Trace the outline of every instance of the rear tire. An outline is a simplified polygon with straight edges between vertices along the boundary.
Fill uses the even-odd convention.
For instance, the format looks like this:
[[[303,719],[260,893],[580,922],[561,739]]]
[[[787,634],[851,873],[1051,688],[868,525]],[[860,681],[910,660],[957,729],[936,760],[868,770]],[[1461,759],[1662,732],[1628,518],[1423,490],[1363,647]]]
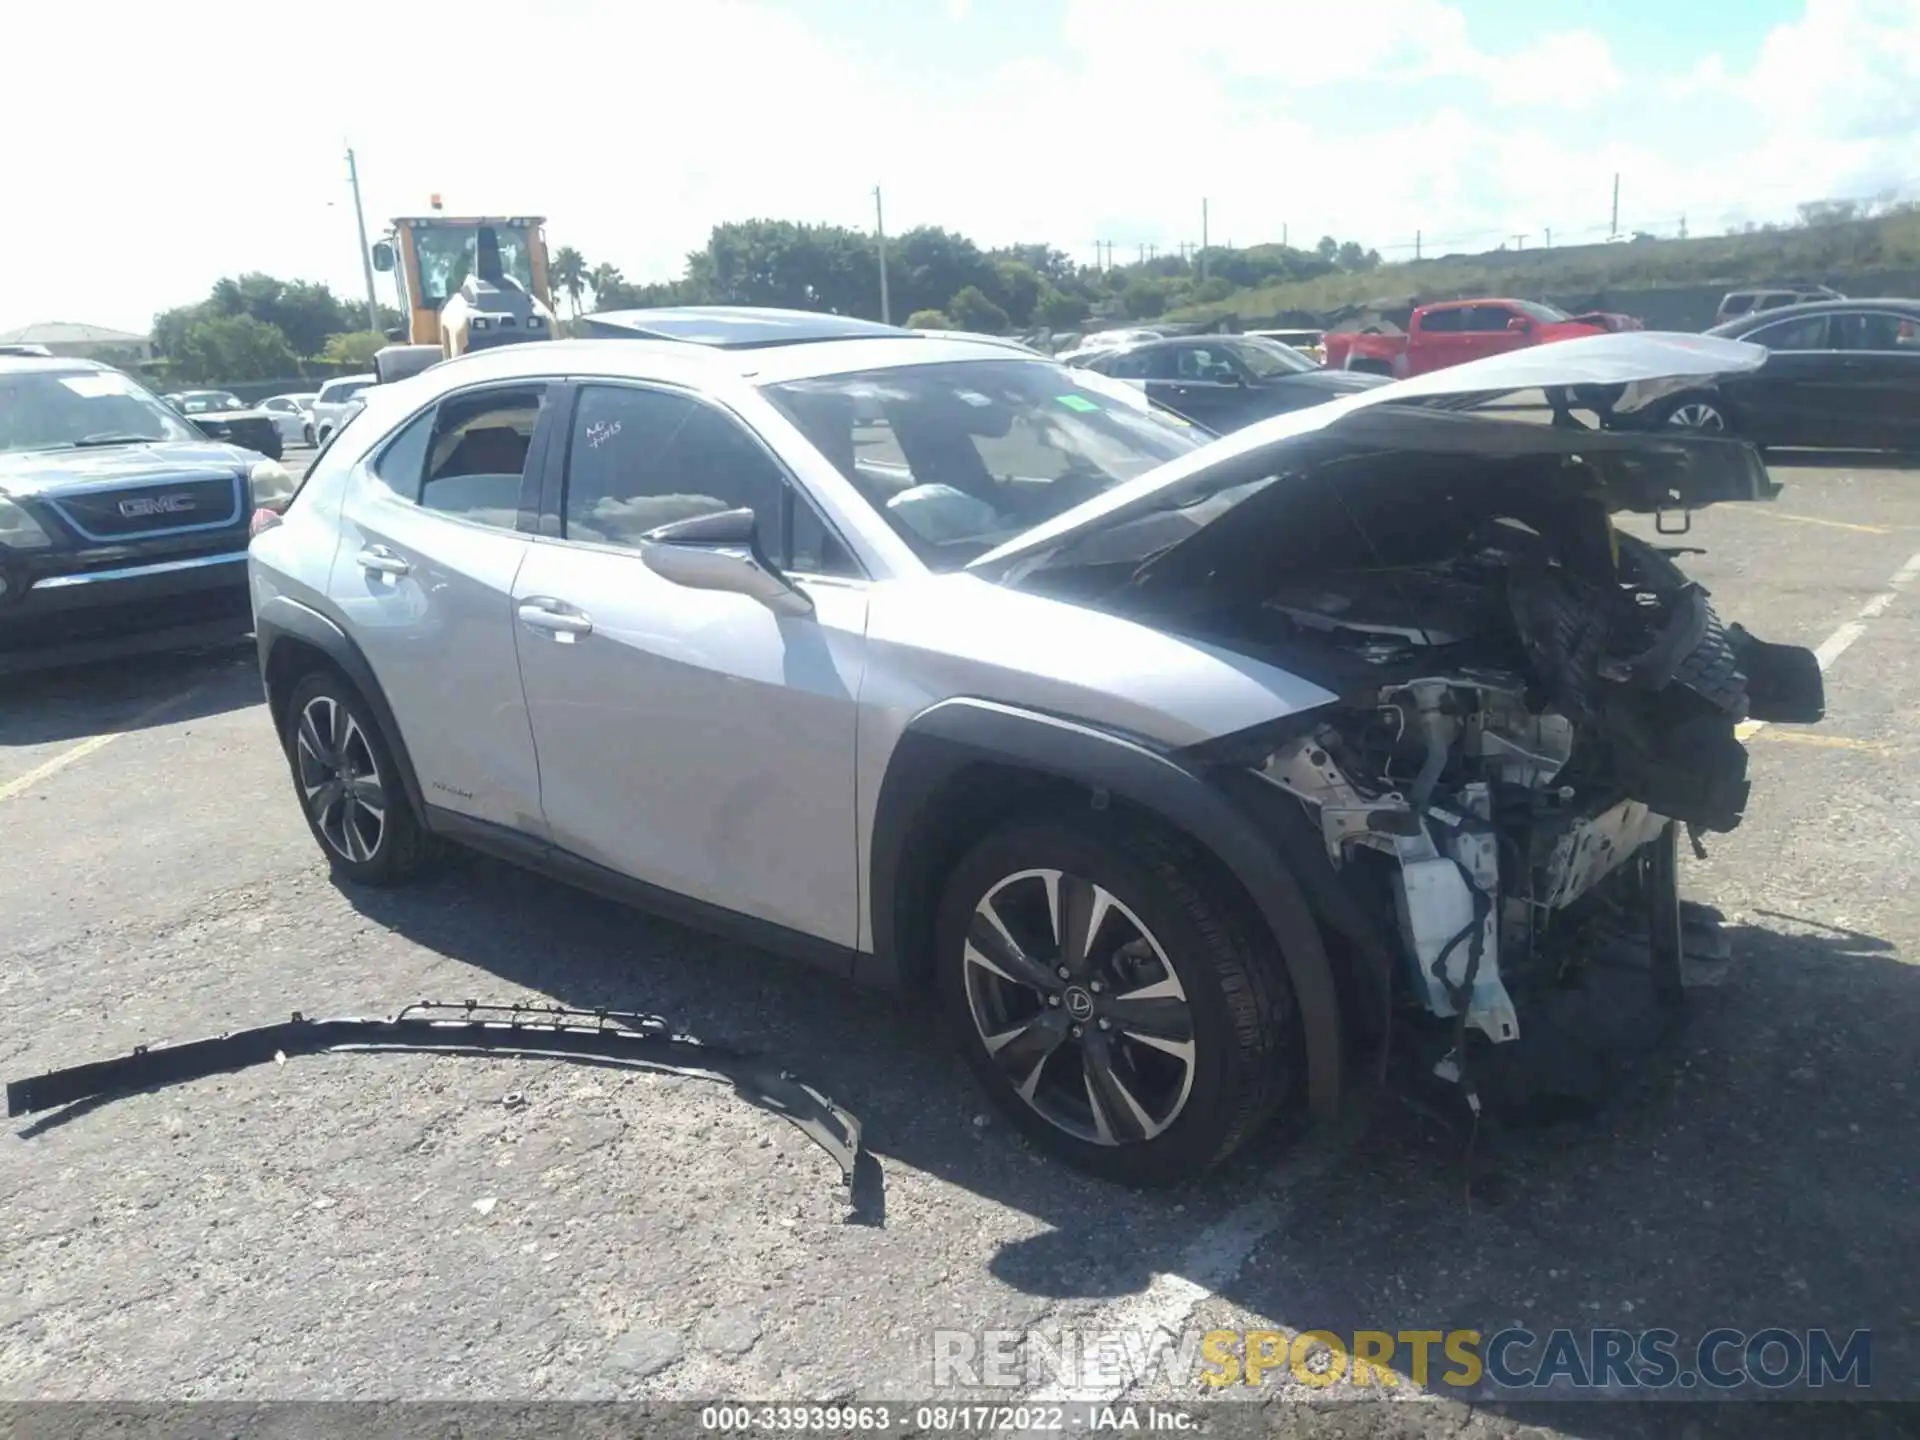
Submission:
[[[311,831],[337,877],[368,886],[392,886],[406,881],[433,857],[435,848],[406,795],[390,746],[360,692],[338,673],[322,670],[309,673],[294,686],[287,707],[283,739],[297,796]]]
[[[1032,817],[1010,823],[974,845],[950,874],[935,922],[937,983],[947,1026],[994,1104],[1036,1145],[1089,1173],[1135,1185],[1161,1187],[1193,1179],[1226,1157],[1273,1116],[1297,1086],[1301,1050],[1293,995],[1272,940],[1241,917],[1242,905],[1196,849],[1176,835],[1136,821],[1102,828]]]
[[[303,439],[306,446],[313,447],[316,443],[316,439],[314,429],[310,423],[303,427]]]

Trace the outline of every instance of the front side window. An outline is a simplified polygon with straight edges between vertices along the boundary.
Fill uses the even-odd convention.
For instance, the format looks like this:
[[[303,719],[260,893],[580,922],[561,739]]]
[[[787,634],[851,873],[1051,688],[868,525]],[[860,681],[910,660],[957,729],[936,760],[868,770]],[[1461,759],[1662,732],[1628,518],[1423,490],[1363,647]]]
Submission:
[[[1722,316],[1728,318],[1746,314],[1752,307],[1755,297],[1750,294],[1732,294],[1725,298],[1721,307]]]
[[[1807,351],[1827,348],[1828,317],[1824,314],[1787,320],[1764,326],[1742,338],[1773,351]]]
[[[743,508],[755,512],[758,540],[770,560],[783,569],[818,575],[854,576],[859,568],[811,505],[799,495],[765,447],[732,415],[693,397],[667,390],[591,384],[581,390],[570,435],[565,498],[565,536],[570,539],[636,547],[648,532],[678,520]]]
[[[1073,370],[1055,364],[1011,358],[911,366],[769,384],[762,391],[933,569],[954,570],[1009,538],[1196,448],[1205,438],[1106,392],[1079,384]]]
[[[327,386],[321,395],[321,402],[335,404],[342,403],[354,397],[366,388],[368,382],[356,381]]]
[[[1511,321],[1517,317],[1517,312],[1504,306],[1474,306],[1465,311],[1466,318],[1462,326],[1464,330],[1477,333],[1496,333],[1506,331]]]
[[[1240,378],[1240,373],[1221,345],[1189,345],[1170,347],[1175,351],[1178,378],[1185,381],[1224,384],[1232,384]]]
[[[37,371],[0,374],[0,451],[48,450],[161,441],[204,441],[205,434],[183,422],[175,411],[120,372],[87,370],[68,373]]]
[[[1254,337],[1249,337],[1242,340],[1223,342],[1227,351],[1257,378],[1268,379],[1282,375],[1307,372],[1319,368],[1312,361],[1288,344],[1280,341]]]

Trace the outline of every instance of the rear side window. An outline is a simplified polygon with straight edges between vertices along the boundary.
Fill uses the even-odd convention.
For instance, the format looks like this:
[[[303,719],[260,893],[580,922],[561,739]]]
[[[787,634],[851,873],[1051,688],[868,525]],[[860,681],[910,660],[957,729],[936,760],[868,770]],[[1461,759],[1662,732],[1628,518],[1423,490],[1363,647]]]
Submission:
[[[1833,347],[1838,349],[1860,351],[1883,351],[1910,350],[1915,347],[1915,322],[1910,318],[1884,312],[1864,312],[1834,315]]]
[[[1419,329],[1424,333],[1458,333],[1466,329],[1467,310],[1463,308],[1429,311],[1419,320]]]
[[[544,385],[447,398],[438,407],[420,481],[419,504],[424,508],[499,529],[516,529],[520,513],[523,483],[533,438],[546,395]]]

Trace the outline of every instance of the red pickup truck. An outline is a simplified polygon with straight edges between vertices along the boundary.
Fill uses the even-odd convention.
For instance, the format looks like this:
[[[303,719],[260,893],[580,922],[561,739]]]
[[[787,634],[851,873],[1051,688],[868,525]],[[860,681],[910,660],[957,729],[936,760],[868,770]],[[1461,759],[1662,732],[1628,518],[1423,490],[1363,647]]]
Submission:
[[[1509,299],[1478,299],[1425,305],[1413,310],[1407,334],[1329,332],[1325,337],[1326,366],[1404,378],[1520,348],[1640,326],[1627,316],[1593,314],[1575,318],[1537,302]]]

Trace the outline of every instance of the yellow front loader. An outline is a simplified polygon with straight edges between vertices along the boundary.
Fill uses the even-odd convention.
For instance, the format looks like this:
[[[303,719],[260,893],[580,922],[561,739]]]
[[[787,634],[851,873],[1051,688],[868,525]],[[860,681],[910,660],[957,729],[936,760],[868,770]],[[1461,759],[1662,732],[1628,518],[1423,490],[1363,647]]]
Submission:
[[[383,383],[413,374],[438,361],[483,348],[553,338],[555,321],[549,296],[548,260],[541,217],[449,217],[436,213],[429,216],[395,218],[388,238],[371,247],[374,269],[396,275],[408,321],[408,342],[386,346],[375,357],[375,369]]]

